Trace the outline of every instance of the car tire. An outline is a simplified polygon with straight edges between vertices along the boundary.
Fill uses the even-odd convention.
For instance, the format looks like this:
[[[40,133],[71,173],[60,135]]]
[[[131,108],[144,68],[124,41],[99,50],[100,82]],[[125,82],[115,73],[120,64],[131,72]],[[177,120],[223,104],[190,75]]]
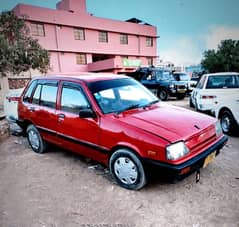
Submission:
[[[158,90],[158,98],[163,101],[169,100],[168,99],[168,93],[166,89],[162,89]]]
[[[34,152],[39,153],[43,153],[45,152],[47,147],[46,143],[42,138],[39,132],[35,126],[33,125],[29,125],[27,128],[26,132],[27,136],[28,142]]]
[[[137,155],[127,149],[119,149],[112,154],[110,158],[109,163],[110,172],[112,176],[119,185],[124,188],[134,190],[138,190],[144,187],[147,181],[143,165]]]
[[[195,107],[192,101],[191,96],[189,99],[189,105],[192,109],[193,108]]]
[[[237,124],[232,114],[229,110],[224,110],[220,115],[220,121],[222,129],[224,133],[229,135],[233,135],[236,130]]]

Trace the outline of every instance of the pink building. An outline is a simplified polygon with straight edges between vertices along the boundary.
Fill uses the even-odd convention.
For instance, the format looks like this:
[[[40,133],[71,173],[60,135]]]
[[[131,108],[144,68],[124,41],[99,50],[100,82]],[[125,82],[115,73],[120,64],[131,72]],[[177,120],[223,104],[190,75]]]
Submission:
[[[140,65],[153,65],[156,61],[156,57],[157,31],[156,27],[146,24],[142,24],[141,21],[135,18],[125,21],[120,21],[96,17],[86,11],[86,0],[63,0],[56,5],[56,9],[51,9],[22,4],[17,5],[13,10],[17,16],[27,15],[27,22],[29,26],[31,34],[34,38],[38,39],[41,46],[50,52],[51,60],[51,72],[57,73],[87,71],[96,72],[101,71],[119,73],[128,72],[133,70]]]

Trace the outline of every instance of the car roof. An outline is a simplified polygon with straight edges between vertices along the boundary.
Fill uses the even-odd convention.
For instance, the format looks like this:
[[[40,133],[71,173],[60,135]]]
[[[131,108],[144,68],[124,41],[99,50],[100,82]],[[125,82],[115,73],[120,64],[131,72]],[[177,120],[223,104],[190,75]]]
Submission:
[[[84,72],[86,73],[79,72],[81,73],[74,73],[54,74],[49,74],[45,76],[35,77],[34,78],[34,79],[51,80],[61,80],[78,81],[82,81],[87,83],[105,80],[118,79],[129,78],[128,76],[121,74],[120,75],[111,73],[92,73]]]
[[[173,74],[187,74],[187,72],[181,72],[175,71],[177,72],[173,72]]]
[[[207,76],[219,76],[234,75],[239,75],[239,73],[235,72],[220,72],[218,73],[214,73],[204,74]]]

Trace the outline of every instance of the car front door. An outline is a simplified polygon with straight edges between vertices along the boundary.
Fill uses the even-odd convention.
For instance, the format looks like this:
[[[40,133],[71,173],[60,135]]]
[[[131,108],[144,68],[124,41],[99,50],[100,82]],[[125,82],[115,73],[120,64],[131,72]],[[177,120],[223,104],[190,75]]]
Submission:
[[[92,110],[92,106],[83,89],[79,84],[70,82],[61,82],[61,94],[59,100],[59,106],[57,111],[58,125],[58,131],[57,135],[61,144],[71,150],[99,161],[105,156],[104,149],[99,148],[99,117],[95,115],[89,116],[90,117],[84,116],[80,117],[80,111],[87,111]]]

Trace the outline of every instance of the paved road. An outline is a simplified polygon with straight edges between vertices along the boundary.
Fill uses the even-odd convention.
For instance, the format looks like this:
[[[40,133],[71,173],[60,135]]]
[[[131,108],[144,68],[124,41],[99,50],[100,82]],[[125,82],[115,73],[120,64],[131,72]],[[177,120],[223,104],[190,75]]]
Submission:
[[[123,189],[113,183],[107,169],[87,159],[53,147],[45,155],[38,155],[32,152],[27,143],[26,139],[22,137],[12,136],[0,144],[0,227],[103,227],[139,227],[184,226],[198,227],[203,226],[239,226],[239,137],[230,137],[227,145],[216,159],[206,168],[201,171],[201,181],[196,184],[194,174],[174,185],[157,179],[151,180],[148,186],[137,192]],[[187,107],[188,100],[180,101],[170,100],[169,103]]]

